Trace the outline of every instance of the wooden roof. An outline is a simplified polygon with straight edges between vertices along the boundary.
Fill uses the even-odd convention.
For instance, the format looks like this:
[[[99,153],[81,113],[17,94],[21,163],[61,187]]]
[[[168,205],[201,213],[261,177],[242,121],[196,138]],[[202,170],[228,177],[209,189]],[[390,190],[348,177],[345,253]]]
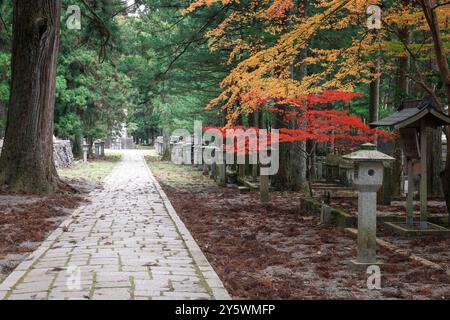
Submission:
[[[393,127],[397,129],[408,127],[420,127],[420,119],[426,118],[428,125],[437,127],[438,126],[450,125],[450,117],[436,109],[431,100],[426,98],[422,100],[410,100],[404,101],[398,110],[390,116],[370,124],[371,127],[382,127],[384,126]]]

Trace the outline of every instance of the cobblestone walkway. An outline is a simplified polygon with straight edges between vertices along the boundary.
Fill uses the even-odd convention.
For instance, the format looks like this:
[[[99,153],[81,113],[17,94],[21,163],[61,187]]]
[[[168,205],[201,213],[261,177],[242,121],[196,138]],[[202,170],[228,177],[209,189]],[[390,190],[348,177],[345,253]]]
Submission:
[[[92,193],[92,203],[80,208],[33,253],[0,285],[0,299],[144,299],[230,299],[220,280],[179,218],[162,190],[147,167],[140,151],[125,151],[123,160],[107,178],[104,190]]]

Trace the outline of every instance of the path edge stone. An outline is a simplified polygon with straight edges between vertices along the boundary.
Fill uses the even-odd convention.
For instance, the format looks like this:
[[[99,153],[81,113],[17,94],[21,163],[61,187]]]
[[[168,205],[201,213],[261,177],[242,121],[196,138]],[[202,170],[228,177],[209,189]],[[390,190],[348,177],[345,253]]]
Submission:
[[[85,203],[77,208],[69,215],[67,219],[62,222],[41,244],[41,245],[22,261],[0,284],[0,300],[5,300],[11,290],[20,283],[21,280],[38,261],[53,245],[69,226],[75,221],[76,217],[89,203]],[[108,175],[103,181],[106,184],[115,170],[117,170],[118,166],[123,159],[119,162],[118,162]],[[86,195],[87,200],[92,199],[93,190]]]
[[[233,300],[225,288],[221,280],[211,265],[193,237],[177,213],[166,194],[153,174],[145,160],[144,154],[140,152],[146,167],[146,169],[158,192],[169,214],[180,234],[182,236],[187,248],[196,264],[200,270],[207,284],[211,290],[213,297],[217,300]]]
[[[64,232],[74,221],[77,214],[87,206],[87,204],[83,204],[72,212],[67,219],[62,222],[41,244],[36,250],[31,253],[15,268],[13,272],[6,277],[3,282],[0,283],[0,300],[4,300],[8,294],[16,285],[20,283],[21,279],[29,272],[31,267],[36,264],[41,257],[51,248],[56,241]],[[87,197],[88,199],[90,196],[90,192]]]

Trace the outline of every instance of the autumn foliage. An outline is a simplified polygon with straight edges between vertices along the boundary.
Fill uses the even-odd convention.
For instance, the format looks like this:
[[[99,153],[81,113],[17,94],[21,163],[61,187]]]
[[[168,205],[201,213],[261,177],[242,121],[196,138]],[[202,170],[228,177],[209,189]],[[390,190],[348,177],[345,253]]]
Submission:
[[[392,41],[392,35],[405,26],[415,30],[430,30],[421,8],[412,1],[398,1],[383,7],[383,28],[377,32],[373,32],[367,28],[367,15],[366,10],[369,5],[383,5],[381,0],[320,0],[315,2],[284,0],[256,0],[243,2],[238,0],[196,0],[184,12],[191,13],[205,6],[221,5],[232,11],[221,23],[208,33],[211,51],[226,50],[230,52],[230,63],[237,63],[232,71],[222,82],[223,91],[217,98],[211,101],[209,108],[219,107],[228,115],[229,123],[234,123],[241,113],[254,110],[257,106],[254,98],[264,96],[279,99],[291,100],[303,95],[320,93],[329,90],[351,93],[361,84],[368,84],[380,75],[376,72],[374,55],[384,54],[383,69],[387,73],[395,68],[396,58],[419,52],[425,57],[432,53],[433,47],[431,43],[411,44],[407,46],[399,41]],[[324,43],[323,32],[347,32],[349,41],[335,41],[335,45],[325,48],[314,43]],[[237,37],[238,33],[255,24],[268,35],[276,35],[276,42],[266,41],[267,36]],[[448,28],[449,6],[437,6],[435,10],[440,25],[444,29]],[[292,76],[292,68],[306,65],[311,67],[306,75],[299,80]],[[450,35],[443,33],[443,40],[448,42]]]
[[[349,150],[362,143],[369,142],[375,142],[379,139],[393,139],[394,135],[381,130],[372,129],[358,117],[351,115],[349,110],[339,110],[335,107],[342,102],[344,107],[353,99],[361,96],[361,93],[350,93],[329,90],[319,94],[310,94],[288,100],[253,96],[255,108],[261,109],[266,106],[266,110],[284,118],[286,122],[295,123],[296,129],[279,128],[279,143],[289,143],[299,141],[311,141],[315,143],[330,143],[336,148],[342,150]],[[271,144],[272,139],[270,131],[266,136],[264,131],[257,128],[246,128],[242,126],[230,126],[222,128],[214,128],[221,131],[225,140],[229,134],[237,138],[232,145],[226,145],[227,152],[241,153],[244,149],[246,153],[252,153],[253,150],[261,150]],[[241,137],[250,129],[257,134],[264,133],[258,137]],[[245,149],[241,144],[245,142]]]

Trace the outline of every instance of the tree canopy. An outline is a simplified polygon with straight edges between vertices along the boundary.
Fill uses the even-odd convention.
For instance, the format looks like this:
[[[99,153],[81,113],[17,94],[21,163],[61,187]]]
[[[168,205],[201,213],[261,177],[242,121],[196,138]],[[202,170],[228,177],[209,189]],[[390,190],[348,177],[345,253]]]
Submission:
[[[78,147],[83,137],[91,141],[114,134],[127,122],[129,131],[138,143],[147,143],[165,130],[170,131],[176,128],[192,129],[194,120],[200,120],[207,126],[254,126],[256,121],[259,127],[281,126],[290,136],[285,141],[310,141],[312,137],[320,137],[320,142],[333,141],[339,124],[345,125],[345,118],[366,133],[365,125],[376,117],[391,113],[404,98],[421,98],[427,94],[443,112],[448,112],[450,85],[448,62],[450,43],[448,2],[435,0],[396,1],[340,0],[199,0],[192,1],[146,0],[126,1],[122,0],[63,0],[61,17],[61,39],[57,64],[54,132],[58,137],[71,139]],[[4,134],[7,119],[6,114],[10,97],[13,10],[12,1],[2,0],[0,4],[0,136]],[[67,9],[74,4],[81,9],[81,29],[68,28],[67,22],[74,13]],[[308,122],[314,116],[318,122],[334,118],[336,127],[325,130]],[[380,28],[371,28],[374,21],[373,5],[380,7]],[[306,99],[315,103],[312,109],[299,102]],[[320,97],[338,95],[336,99],[320,101]]]

